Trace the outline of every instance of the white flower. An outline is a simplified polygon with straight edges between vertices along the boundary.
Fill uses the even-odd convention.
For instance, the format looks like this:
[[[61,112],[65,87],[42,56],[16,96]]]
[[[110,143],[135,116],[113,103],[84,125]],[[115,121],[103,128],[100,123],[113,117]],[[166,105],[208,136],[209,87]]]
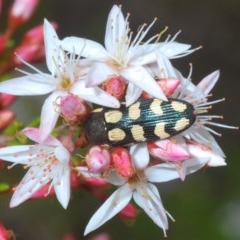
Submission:
[[[159,227],[163,229],[165,237],[168,224],[167,216],[172,218],[170,214],[164,209],[157,187],[150,182],[158,182],[156,183],[166,182],[174,179],[179,178],[179,174],[176,170],[174,164],[160,164],[148,167],[149,159],[149,155],[145,144],[137,144],[132,146],[131,147],[130,152],[132,156],[132,163],[135,169],[135,174],[129,178],[124,179],[119,177],[115,172],[110,173],[104,180],[115,185],[120,186],[104,203],[91,218],[85,230],[85,235],[101,226],[122,210],[129,202],[133,198],[134,200]],[[206,164],[206,159],[191,159],[183,163],[183,170],[185,175],[195,172]],[[86,177],[102,177],[98,174],[92,174],[84,167],[78,169],[81,174]]]
[[[70,54],[65,53],[61,47],[60,42],[52,25],[46,20],[44,22],[44,33],[46,57],[46,64],[51,74],[44,73],[22,60],[25,64],[37,72],[35,74],[23,72],[27,75],[6,81],[0,82],[0,92],[8,93],[14,95],[39,95],[51,93],[46,99],[42,108],[41,117],[40,129],[42,132],[42,140],[52,132],[60,113],[56,107],[57,99],[71,93],[72,94],[76,95],[85,100],[91,102],[101,105],[111,107],[119,107],[119,102],[109,94],[97,87],[87,88],[85,86],[85,78],[87,72],[91,66],[91,62],[86,60],[81,60],[79,56],[77,59],[74,53]]]
[[[149,44],[155,39],[156,40],[159,36],[158,34],[152,37],[145,42],[143,41],[156,19],[145,29],[146,24],[142,24],[134,39],[133,34],[130,30],[128,20],[129,14],[125,19],[119,6],[114,5],[109,14],[106,28],[105,41],[105,47],[95,41],[87,40],[83,38],[72,37],[68,37],[62,40],[62,45],[65,50],[70,51],[75,51],[88,59],[94,61],[93,66],[88,75],[87,86],[95,86],[116,75],[122,76],[128,84],[125,99],[126,97],[126,105],[130,105],[138,99],[143,90],[147,92],[154,97],[165,100],[167,100],[162,90],[153,78],[145,68],[146,64],[150,64],[157,61],[157,53],[165,55],[168,59],[175,58],[189,54],[195,50],[188,50],[191,46],[187,44],[181,44],[173,41],[175,38],[171,40],[167,39],[166,42]]]
[[[175,98],[184,100],[190,103],[194,106],[196,114],[196,120],[194,124],[188,129],[180,134],[183,136],[198,143],[202,144],[210,148],[217,154],[221,157],[225,157],[224,153],[214,138],[211,133],[220,136],[220,134],[209,127],[210,126],[222,127],[232,129],[237,129],[234,127],[218,123],[211,121],[214,119],[221,119],[223,116],[216,115],[212,115],[208,114],[208,110],[211,109],[211,105],[220,102],[224,100],[224,99],[217,100],[213,101],[208,101],[208,98],[212,89],[216,84],[220,74],[221,73],[217,70],[208,75],[200,81],[200,83],[196,86],[187,78],[182,77],[179,72],[179,77],[182,81],[181,87],[179,87],[172,97]]]
[[[0,159],[14,163],[12,166],[18,164],[22,164],[29,169],[25,176],[16,188],[10,203],[10,207],[15,207],[30,198],[40,189],[45,185],[50,183],[49,192],[53,186],[58,200],[65,209],[67,207],[70,197],[70,154],[66,148],[55,138],[51,136],[47,137],[45,141],[41,143],[39,129],[29,128],[22,131],[26,136],[37,143],[36,145],[8,146],[0,149]]]

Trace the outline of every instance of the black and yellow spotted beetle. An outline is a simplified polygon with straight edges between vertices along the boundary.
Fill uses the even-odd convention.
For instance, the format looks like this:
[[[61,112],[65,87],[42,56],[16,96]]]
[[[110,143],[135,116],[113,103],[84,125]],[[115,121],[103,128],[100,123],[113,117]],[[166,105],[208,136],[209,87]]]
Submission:
[[[175,135],[187,129],[195,122],[196,118],[193,105],[185,101],[176,99],[167,99],[170,101],[164,101],[154,98],[142,99],[127,107],[123,103],[119,109],[107,108],[99,108],[94,110],[91,114],[85,126],[85,136],[88,141],[93,144],[107,144],[111,146],[124,146],[134,144],[132,143],[147,142],[165,139]]]

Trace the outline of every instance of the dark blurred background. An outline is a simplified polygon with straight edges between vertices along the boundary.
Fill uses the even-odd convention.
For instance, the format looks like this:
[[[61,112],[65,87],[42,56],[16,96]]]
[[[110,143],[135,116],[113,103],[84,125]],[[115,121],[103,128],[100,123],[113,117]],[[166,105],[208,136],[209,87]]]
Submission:
[[[42,22],[46,18],[59,24],[58,33],[60,38],[72,35],[84,37],[103,43],[105,32],[105,26],[108,14],[113,4],[122,4],[124,14],[131,13],[130,20],[131,29],[136,30],[143,22],[150,23],[154,17],[158,17],[158,21],[151,30],[152,35],[161,31],[165,26],[169,27],[168,33],[174,35],[180,28],[183,32],[177,37],[178,42],[188,43],[195,47],[203,45],[202,49],[184,58],[174,60],[173,64],[187,77],[189,70],[189,63],[193,63],[193,71],[192,78],[194,83],[198,83],[203,77],[217,69],[221,69],[221,75],[218,83],[214,89],[213,94],[214,99],[226,97],[226,101],[214,106],[212,113],[224,115],[224,123],[231,125],[239,125],[240,121],[240,32],[240,0],[213,0],[209,1],[185,0],[128,0],[119,2],[110,0],[42,0],[36,13],[26,27],[28,28]],[[160,191],[165,208],[171,213],[176,220],[175,224],[169,219],[170,226],[167,239],[174,240],[184,239],[189,240],[240,240],[240,142],[239,131],[218,129],[224,135],[217,139],[227,156],[227,167],[206,169],[187,177],[185,182],[176,181],[159,185]],[[14,209],[8,207],[10,196],[1,196],[0,203],[0,219],[17,234],[17,239],[24,240],[59,240],[65,233],[74,232],[80,239],[89,239],[90,235],[84,238],[82,234],[87,223],[92,214],[98,209],[100,203],[84,192],[73,192],[71,201],[67,210],[63,210],[55,199],[29,201]],[[116,217],[95,232],[107,232],[112,236],[112,240],[132,239],[140,240],[148,239],[155,240],[164,239],[162,231],[142,212],[135,222],[127,224],[118,217]],[[40,106],[36,103],[29,114],[34,115],[34,110],[39,113]],[[14,177],[20,168],[15,168],[8,173]],[[18,109],[22,104],[21,99],[14,107]],[[17,176],[15,181],[20,180]]]

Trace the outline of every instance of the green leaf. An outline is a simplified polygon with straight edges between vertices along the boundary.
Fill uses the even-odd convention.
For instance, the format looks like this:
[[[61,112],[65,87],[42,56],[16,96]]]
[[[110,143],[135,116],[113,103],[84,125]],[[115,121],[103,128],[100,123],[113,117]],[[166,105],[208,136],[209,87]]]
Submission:
[[[5,183],[0,183],[0,193],[8,191],[10,188],[9,184]]]

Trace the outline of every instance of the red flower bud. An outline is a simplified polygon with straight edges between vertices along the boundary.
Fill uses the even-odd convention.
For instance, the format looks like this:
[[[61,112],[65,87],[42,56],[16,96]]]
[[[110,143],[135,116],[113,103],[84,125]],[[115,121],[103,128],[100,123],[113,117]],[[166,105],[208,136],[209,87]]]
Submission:
[[[134,171],[133,167],[131,163],[131,157],[129,153],[126,148],[120,147],[115,147],[111,152],[111,157],[112,165],[116,171],[120,176],[126,177],[130,177],[133,175]]]
[[[36,8],[39,1],[40,0],[15,0],[9,12],[9,26],[8,26],[11,31],[13,31],[21,25],[29,20]]]
[[[6,109],[2,109],[4,110],[0,110],[0,130],[2,130],[8,126],[12,121],[14,119],[15,115],[13,111]]]
[[[118,76],[113,76],[104,82],[102,88],[103,86],[103,90],[104,90],[110,94],[118,99],[121,99],[123,96],[125,92],[126,85],[124,79],[122,77]]]

